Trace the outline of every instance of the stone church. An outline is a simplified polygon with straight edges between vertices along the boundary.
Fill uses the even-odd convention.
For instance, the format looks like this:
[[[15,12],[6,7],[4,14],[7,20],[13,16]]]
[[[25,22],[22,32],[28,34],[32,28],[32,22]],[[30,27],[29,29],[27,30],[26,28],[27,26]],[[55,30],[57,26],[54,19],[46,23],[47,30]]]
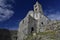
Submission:
[[[52,21],[49,18],[44,15],[41,4],[39,4],[39,2],[36,2],[36,4],[34,4],[34,6],[33,6],[34,10],[31,10],[27,14],[26,17],[23,20],[21,20],[20,24],[19,24],[19,29],[18,29],[18,39],[17,40],[23,40],[25,38],[25,36],[32,33],[35,33],[35,32],[38,33],[38,32],[44,32],[45,31],[45,25],[49,24],[49,22],[52,23]],[[51,21],[51,22],[50,21]],[[55,22],[55,21],[54,22]]]

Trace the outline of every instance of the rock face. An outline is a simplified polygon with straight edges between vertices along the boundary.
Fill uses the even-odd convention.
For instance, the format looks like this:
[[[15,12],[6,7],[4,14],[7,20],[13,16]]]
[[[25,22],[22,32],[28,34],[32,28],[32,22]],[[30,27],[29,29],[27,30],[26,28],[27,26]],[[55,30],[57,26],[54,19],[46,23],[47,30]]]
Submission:
[[[42,6],[37,1],[36,4],[34,5],[34,11],[32,10],[28,12],[28,14],[26,16],[19,24],[19,29],[18,29],[18,39],[17,40],[24,40],[26,38],[30,37],[28,35],[32,36],[30,34],[32,34],[32,33],[41,33],[41,32],[46,32],[47,30],[53,30],[54,31],[58,30],[56,29],[58,24],[56,25],[57,21],[52,21],[45,16],[44,15],[42,10]],[[46,39],[48,36],[47,35],[43,35],[42,36],[41,35],[39,36],[39,35],[37,35],[38,37],[36,37],[36,40],[39,40],[41,36],[43,39],[40,40],[44,40],[44,39],[48,40],[48,39]],[[33,37],[34,39],[31,39],[31,40],[35,40],[35,38]],[[28,40],[30,40],[28,39]],[[47,37],[46,36],[47,36]],[[44,38],[45,37],[45,38]],[[27,39],[26,39],[27,40]]]
[[[10,31],[6,29],[0,29],[0,40],[12,40],[11,37]]]
[[[9,30],[11,35],[11,39],[13,40],[17,40],[17,30]]]
[[[4,29],[0,29],[0,40],[17,40],[17,30],[12,30]]]
[[[42,32],[36,33],[36,35],[35,36],[31,34],[32,35],[30,35],[26,38],[23,40],[60,40],[60,35],[58,33],[60,32],[52,31],[48,31],[46,32]],[[58,35],[59,35],[59,36],[58,37]]]
[[[27,38],[24,39],[24,40],[60,40],[60,22],[59,21],[56,21],[55,23],[53,23],[51,25],[49,24],[49,26],[46,26],[47,27],[44,32],[35,33],[35,35],[33,35],[33,33],[27,36]],[[53,24],[53,25],[52,25]]]

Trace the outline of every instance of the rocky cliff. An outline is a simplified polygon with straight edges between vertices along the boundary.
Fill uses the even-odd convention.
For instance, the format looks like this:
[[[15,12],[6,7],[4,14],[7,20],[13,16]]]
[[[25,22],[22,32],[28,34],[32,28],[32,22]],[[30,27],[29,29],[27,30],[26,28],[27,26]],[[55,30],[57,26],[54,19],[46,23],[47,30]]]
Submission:
[[[46,28],[45,32],[33,33],[26,36],[25,36],[24,40],[60,40],[60,21],[55,21],[57,22],[54,22],[50,24],[46,25],[45,30]]]

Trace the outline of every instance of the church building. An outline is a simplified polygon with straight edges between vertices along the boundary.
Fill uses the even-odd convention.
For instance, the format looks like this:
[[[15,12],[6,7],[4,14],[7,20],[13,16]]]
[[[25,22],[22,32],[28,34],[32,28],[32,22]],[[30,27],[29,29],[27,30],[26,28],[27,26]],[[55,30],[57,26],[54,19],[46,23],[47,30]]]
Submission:
[[[25,36],[29,34],[33,33],[37,32],[36,33],[40,32],[44,32],[46,30],[44,29],[45,25],[47,25],[49,23],[49,19],[44,15],[41,4],[38,3],[40,2],[36,2],[36,5],[35,3],[33,7],[34,9],[35,10],[30,10],[27,14],[25,18],[22,20],[21,21],[19,25],[18,34],[18,39],[16,40],[23,40]]]

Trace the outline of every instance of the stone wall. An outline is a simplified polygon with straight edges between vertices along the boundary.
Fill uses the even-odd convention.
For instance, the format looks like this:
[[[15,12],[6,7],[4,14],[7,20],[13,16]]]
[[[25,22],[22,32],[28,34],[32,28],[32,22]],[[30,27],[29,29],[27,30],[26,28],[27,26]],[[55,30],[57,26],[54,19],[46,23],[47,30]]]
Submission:
[[[36,20],[32,17],[29,15],[28,21],[29,19],[28,24],[28,34],[33,33],[31,32],[36,32],[37,30],[36,31],[37,27],[37,20]]]

